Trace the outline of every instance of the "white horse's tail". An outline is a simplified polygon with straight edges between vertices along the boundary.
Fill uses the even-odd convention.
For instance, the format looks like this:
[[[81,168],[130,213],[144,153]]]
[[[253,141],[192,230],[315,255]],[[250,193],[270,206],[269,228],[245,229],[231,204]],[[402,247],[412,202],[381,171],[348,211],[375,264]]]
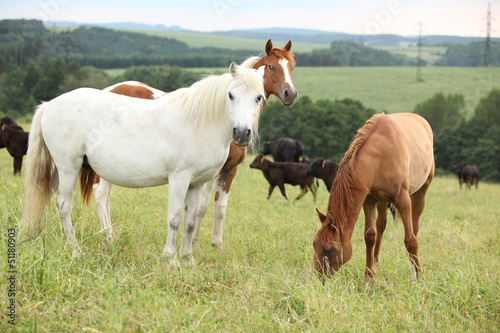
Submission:
[[[37,107],[32,123],[29,136],[27,156],[25,194],[23,212],[21,226],[21,231],[24,232],[28,231],[39,223],[44,214],[45,208],[50,203],[51,189],[51,179],[52,159],[44,140],[41,128],[41,118],[43,114],[44,104]]]

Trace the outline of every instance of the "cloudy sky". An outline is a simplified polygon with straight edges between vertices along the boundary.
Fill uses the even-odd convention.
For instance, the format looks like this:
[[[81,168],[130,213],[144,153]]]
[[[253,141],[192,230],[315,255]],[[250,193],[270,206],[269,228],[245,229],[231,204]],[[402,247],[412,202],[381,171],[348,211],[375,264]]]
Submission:
[[[500,0],[485,1],[481,0],[326,0],[315,1],[294,0],[282,1],[258,0],[152,0],[135,1],[123,0],[0,0],[0,19],[36,18],[45,21],[73,21],[81,23],[133,22],[151,24],[177,25],[187,29],[205,31],[281,27],[315,29],[338,32],[365,34],[391,33],[402,35],[418,35],[420,21],[424,35],[435,34],[473,36],[486,36],[486,15],[488,3],[491,3],[492,17],[497,19],[492,22],[492,36],[496,37],[500,35]]]

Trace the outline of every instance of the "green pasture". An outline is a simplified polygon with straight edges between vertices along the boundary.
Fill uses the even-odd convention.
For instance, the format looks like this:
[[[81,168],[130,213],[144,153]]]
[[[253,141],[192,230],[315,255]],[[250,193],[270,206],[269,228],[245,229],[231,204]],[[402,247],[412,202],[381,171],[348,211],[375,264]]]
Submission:
[[[199,48],[202,47],[211,47],[228,49],[233,50],[241,49],[242,50],[254,50],[258,52],[264,53],[265,44],[267,40],[262,40],[222,36],[193,32],[162,31],[150,30],[119,29],[125,31],[143,33],[148,35],[171,38],[184,42],[191,47]],[[292,50],[295,52],[309,52],[315,49],[320,49],[329,48],[328,44],[307,43],[301,42],[292,42]],[[284,47],[289,40],[272,40],[275,47]]]
[[[446,53],[447,48],[444,46],[422,46],[420,49],[420,58],[425,61],[430,65],[434,64],[438,60]],[[416,46],[378,46],[374,48],[389,52],[393,54],[399,54],[404,55],[408,57],[418,59],[419,53],[419,48]]]
[[[437,92],[442,92],[446,94],[464,94],[467,112],[472,112],[481,98],[485,97],[492,88],[500,86],[500,68],[427,67],[421,68],[421,81],[416,80],[417,69],[413,67],[301,67],[299,63],[293,72],[292,78],[300,96],[307,95],[314,100],[323,99],[339,99],[350,98],[361,101],[365,106],[373,108],[377,111],[398,112],[411,112],[415,105],[431,97]]]
[[[381,261],[373,286],[363,288],[365,253],[362,213],[353,236],[354,255],[335,277],[323,283],[312,273],[313,252],[312,241],[320,225],[314,208],[325,211],[329,195],[321,181],[316,203],[310,193],[298,202],[286,201],[276,189],[270,200],[266,200],[268,186],[261,172],[248,167],[254,156],[249,156],[241,166],[232,188],[224,228],[224,250],[216,250],[209,245],[214,211],[210,208],[203,225],[194,255],[196,266],[173,268],[160,259],[167,235],[166,216],[167,186],[143,189],[128,189],[115,187],[111,199],[111,209],[116,241],[107,245],[100,233],[95,203],[84,209],[79,194],[74,194],[73,219],[77,238],[84,253],[81,259],[71,259],[53,199],[40,237],[32,239],[16,236],[16,326],[10,325],[6,316],[7,282],[7,229],[18,228],[24,178],[12,176],[12,159],[3,148],[0,152],[0,238],[2,261],[0,331],[25,332],[156,332],[175,331],[218,332],[317,332],[331,331],[354,332],[490,332],[500,331],[500,234],[498,202],[500,195],[500,185],[480,182],[478,190],[460,191],[455,177],[437,177],[429,190],[419,236],[419,253],[426,281],[412,281],[404,245],[402,225],[389,220],[381,252]],[[286,186],[288,196],[293,199],[299,192],[296,187]]]

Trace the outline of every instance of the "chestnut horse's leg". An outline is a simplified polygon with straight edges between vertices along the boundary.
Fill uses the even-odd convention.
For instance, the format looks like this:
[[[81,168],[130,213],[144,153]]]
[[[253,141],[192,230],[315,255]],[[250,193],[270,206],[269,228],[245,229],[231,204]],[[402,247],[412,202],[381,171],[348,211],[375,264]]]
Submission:
[[[376,235],[376,231],[374,225],[376,214],[375,206],[376,202],[373,198],[367,197],[363,203],[363,207],[365,218],[365,229],[364,236],[366,247],[366,262],[365,277],[364,284],[369,283],[373,277],[375,275],[376,271],[374,263],[374,248]]]
[[[377,214],[378,214],[376,222],[376,226],[377,230],[376,235],[376,239],[374,251],[374,259],[376,263],[380,262],[380,258],[379,257],[382,239],[384,231],[385,231],[387,219],[387,203],[385,202],[378,202],[377,205]]]
[[[101,178],[99,182],[93,185],[93,191],[95,199],[96,200],[101,227],[101,233],[106,237],[108,241],[112,241],[112,226],[110,216],[109,201],[113,185],[113,184],[108,182]]]
[[[233,180],[236,175],[238,167],[237,166],[221,173],[217,176],[215,184],[214,205],[214,224],[212,236],[211,243],[214,247],[222,249],[223,223],[227,206],[230,188]]]
[[[426,201],[426,193],[433,179],[434,171],[432,171],[428,178],[422,187],[416,192],[411,196],[412,208],[412,213],[413,231],[416,237],[419,230],[419,220],[422,213],[424,209]]]
[[[402,192],[395,202],[396,207],[400,212],[403,222],[405,234],[404,241],[407,250],[409,254],[410,266],[410,270],[413,271],[415,278],[418,278],[421,269],[420,264],[418,258],[418,243],[417,239],[413,226],[412,201],[408,193],[409,192],[402,191]]]

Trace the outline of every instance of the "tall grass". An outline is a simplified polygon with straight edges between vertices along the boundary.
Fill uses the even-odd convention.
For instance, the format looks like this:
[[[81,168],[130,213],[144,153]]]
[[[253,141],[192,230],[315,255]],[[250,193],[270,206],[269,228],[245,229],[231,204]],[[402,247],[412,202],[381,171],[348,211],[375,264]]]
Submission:
[[[180,331],[266,332],[273,331],[301,332],[306,331],[412,331],[491,332],[500,330],[500,271],[499,184],[480,183],[478,190],[460,191],[453,177],[437,177],[430,188],[419,235],[420,257],[426,281],[413,281],[409,270],[401,225],[389,221],[384,238],[377,275],[371,288],[363,288],[365,254],[362,213],[353,237],[354,255],[335,277],[322,284],[312,272],[312,240],[320,224],[314,208],[325,211],[328,193],[321,182],[317,203],[309,193],[298,203],[287,202],[276,190],[270,200],[266,200],[268,186],[260,171],[248,167],[254,156],[249,156],[241,167],[232,187],[224,228],[224,250],[215,250],[210,244],[213,213],[210,208],[202,227],[199,244],[194,252],[196,267],[173,268],[160,259],[167,234],[166,218],[167,186],[134,190],[115,187],[111,201],[112,216],[117,240],[109,245],[98,232],[99,226],[95,204],[83,209],[79,194],[74,195],[73,221],[77,238],[84,253],[83,258],[71,259],[58,214],[52,204],[41,236],[23,243],[18,238],[17,322],[15,326],[8,324],[3,300],[0,315],[0,331],[24,332],[29,331],[49,332],[89,331],[93,332]],[[12,161],[5,150],[0,150],[1,271],[7,272],[6,254],[7,228],[18,225],[24,178],[12,176]],[[7,281],[2,277],[0,284],[2,300],[6,299]],[[298,195],[298,188],[287,186],[289,198]]]

